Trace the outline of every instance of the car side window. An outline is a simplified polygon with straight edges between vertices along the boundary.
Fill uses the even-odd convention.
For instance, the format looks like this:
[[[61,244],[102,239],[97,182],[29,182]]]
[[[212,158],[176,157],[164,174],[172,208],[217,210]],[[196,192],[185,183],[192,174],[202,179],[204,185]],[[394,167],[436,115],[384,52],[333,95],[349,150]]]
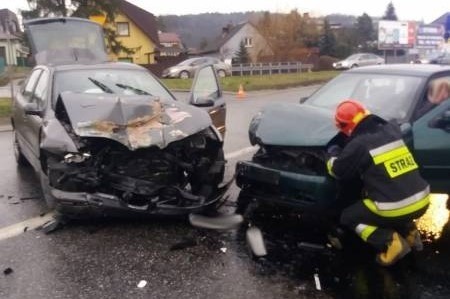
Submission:
[[[48,71],[44,70],[39,78],[39,79],[34,90],[34,93],[31,99],[32,102],[36,102],[40,108],[44,107],[44,104],[46,96],[48,89],[48,83],[49,75]]]
[[[23,97],[28,100],[31,100],[31,96],[35,87],[37,81],[42,71],[41,69],[35,69],[31,74],[28,79],[22,92]]]
[[[418,119],[429,111],[443,102],[450,99],[450,74],[449,76],[441,77],[433,79],[428,83],[426,91],[424,96],[418,104],[415,113],[414,112],[415,119]]]

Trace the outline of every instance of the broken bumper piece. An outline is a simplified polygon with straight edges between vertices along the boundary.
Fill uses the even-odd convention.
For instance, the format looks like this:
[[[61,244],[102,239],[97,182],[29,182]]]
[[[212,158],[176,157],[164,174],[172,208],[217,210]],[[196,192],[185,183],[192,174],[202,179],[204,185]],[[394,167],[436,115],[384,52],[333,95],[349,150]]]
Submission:
[[[117,212],[122,215],[127,214],[132,214],[165,215],[186,215],[192,213],[198,213],[203,211],[208,208],[213,207],[219,204],[223,198],[226,191],[230,185],[229,183],[218,189],[218,192],[206,199],[204,197],[196,196],[178,188],[172,188],[178,191],[179,198],[183,198],[189,200],[189,204],[177,205],[170,202],[170,200],[162,200],[158,197],[150,198],[146,204],[133,204],[129,203],[115,195],[97,192],[92,193],[82,192],[72,192],[64,191],[52,188],[51,193],[56,200],[58,209],[64,213],[72,214],[76,214],[78,210],[83,211],[88,209],[97,214],[107,215],[109,214],[113,215]]]
[[[294,208],[303,209],[313,209],[329,205],[333,198],[331,195],[335,194],[335,184],[325,176],[309,175],[270,168],[266,167],[254,162],[246,161],[237,162],[236,169],[236,184],[249,196],[257,200],[278,205]]]

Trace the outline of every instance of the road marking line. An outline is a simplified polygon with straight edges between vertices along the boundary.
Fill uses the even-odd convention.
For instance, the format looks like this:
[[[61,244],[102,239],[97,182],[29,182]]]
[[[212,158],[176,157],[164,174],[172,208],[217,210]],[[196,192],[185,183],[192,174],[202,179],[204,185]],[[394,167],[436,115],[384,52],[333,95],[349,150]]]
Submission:
[[[0,241],[19,235],[25,232],[25,227],[27,231],[28,230],[33,230],[43,225],[54,218],[54,212],[51,212],[41,217],[40,216],[32,218],[26,220],[6,227],[0,228]],[[246,154],[254,152],[259,148],[256,146],[249,146],[233,152],[225,154],[225,159],[233,159]]]
[[[54,218],[54,212],[50,212],[41,217],[40,216],[28,219],[22,222],[17,223],[6,227],[0,228],[0,241],[19,235],[25,232],[25,227],[27,231],[28,230],[32,230],[37,228],[41,226]]]
[[[246,154],[254,152],[259,148],[256,146],[251,146],[249,147],[243,148],[239,150],[229,153],[225,154],[225,159],[233,159]]]

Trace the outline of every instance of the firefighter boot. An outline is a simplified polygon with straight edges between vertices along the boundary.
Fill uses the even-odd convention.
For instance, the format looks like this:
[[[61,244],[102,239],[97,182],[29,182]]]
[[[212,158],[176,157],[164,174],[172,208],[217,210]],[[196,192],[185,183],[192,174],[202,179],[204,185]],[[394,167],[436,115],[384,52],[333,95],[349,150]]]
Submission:
[[[419,231],[416,229],[412,229],[408,234],[405,239],[411,248],[416,251],[422,251],[423,249],[423,245]]]
[[[384,266],[389,266],[395,263],[404,256],[411,251],[411,249],[406,240],[397,233],[395,231],[392,236],[392,240],[388,243],[386,251],[382,252],[378,254],[376,259],[378,263]]]

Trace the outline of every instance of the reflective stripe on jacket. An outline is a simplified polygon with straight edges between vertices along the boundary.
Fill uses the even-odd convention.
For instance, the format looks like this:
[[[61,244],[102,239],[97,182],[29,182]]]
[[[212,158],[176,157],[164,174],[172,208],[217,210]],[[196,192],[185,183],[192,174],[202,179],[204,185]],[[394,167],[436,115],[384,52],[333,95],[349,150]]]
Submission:
[[[401,216],[415,212],[428,205],[429,201],[429,186],[420,176],[417,163],[402,139],[402,135],[398,126],[388,122],[374,115],[369,115],[357,126],[350,139],[340,155],[329,160],[327,166],[329,174],[339,179],[351,179],[359,176],[363,181],[366,194],[368,199],[364,199],[364,203],[372,212],[385,217],[394,217]]]

